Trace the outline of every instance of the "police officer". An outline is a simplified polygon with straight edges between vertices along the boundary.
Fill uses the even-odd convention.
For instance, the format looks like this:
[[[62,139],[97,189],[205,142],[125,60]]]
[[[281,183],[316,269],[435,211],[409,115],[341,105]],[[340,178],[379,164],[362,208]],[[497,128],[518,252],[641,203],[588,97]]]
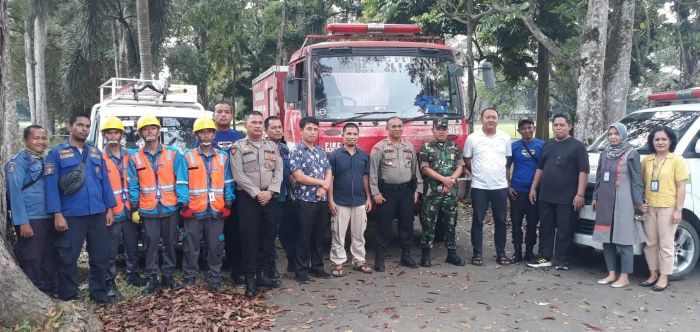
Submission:
[[[180,186],[176,187],[176,183],[186,183],[187,167],[183,156],[176,148],[162,145],[160,141],[160,130],[161,126],[159,120],[154,115],[142,115],[137,122],[137,131],[145,143],[143,147],[131,154],[128,171],[128,180],[129,198],[132,211],[137,211],[144,224],[146,234],[145,243],[146,251],[145,274],[147,279],[142,293],[151,294],[157,290],[159,286],[175,289],[180,289],[180,285],[173,277],[176,262],[175,243],[177,239],[176,230],[180,206],[188,202],[188,191]],[[159,245],[162,239],[163,262],[159,269]],[[160,285],[157,279],[159,272],[161,276]]]
[[[388,138],[377,143],[373,148],[370,155],[370,188],[374,202],[378,207],[377,217],[379,225],[376,240],[377,244],[374,269],[379,272],[385,271],[384,258],[384,253],[388,246],[391,233],[391,224],[394,218],[398,217],[402,248],[401,265],[417,269],[417,264],[411,256],[413,233],[413,207],[423,187],[422,179],[419,175],[419,170],[413,145],[402,137],[403,129],[403,121],[397,117],[391,117],[387,122]]]
[[[127,278],[128,283],[135,286],[143,286],[143,281],[140,277],[138,263],[138,242],[137,238],[138,226],[132,222],[128,197],[127,173],[129,158],[129,152],[120,144],[124,133],[123,123],[118,117],[112,116],[107,118],[101,129],[106,143],[102,155],[106,165],[111,185],[117,205],[112,210],[115,222],[109,227],[110,233],[110,240],[109,275],[107,281],[108,295],[121,299],[122,295],[117,288],[115,280],[117,275],[116,261],[120,240],[124,244]]]
[[[247,137],[234,143],[231,149],[233,176],[237,186],[238,210],[240,221],[240,236],[242,247],[242,268],[245,275],[246,296],[253,296],[256,291],[256,286],[273,287],[280,287],[280,280],[268,278],[274,265],[272,261],[278,204],[277,199],[282,181],[283,169],[283,162],[275,143],[263,137],[263,115],[259,112],[253,111],[246,116],[245,122]]]
[[[432,267],[430,253],[434,240],[436,224],[439,215],[445,216],[442,220],[446,221],[446,242],[448,250],[446,262],[459,266],[464,266],[466,262],[455,253],[457,248],[455,226],[457,218],[457,209],[458,205],[456,179],[462,172],[464,163],[461,152],[454,142],[447,140],[448,119],[439,119],[434,122],[432,131],[434,139],[424,145],[419,155],[421,171],[426,179],[427,190],[421,214],[421,222],[423,233],[421,240],[422,250],[421,267]]]
[[[68,142],[60,144],[51,150],[46,158],[45,171],[45,186],[47,201],[47,211],[53,214],[55,228],[58,232],[55,244],[59,258],[59,286],[58,297],[63,300],[76,299],[78,286],[77,261],[84,243],[87,238],[87,251],[89,255],[90,275],[89,285],[91,298],[98,303],[115,303],[118,299],[107,295],[106,281],[109,273],[109,248],[105,245],[109,240],[108,227],[113,223],[114,217],[111,208],[116,206],[106,166],[100,150],[86,142],[91,123],[88,113],[76,113],[69,120],[70,136]]]
[[[39,125],[30,125],[24,129],[23,138],[25,149],[12,157],[5,167],[6,185],[12,224],[15,228],[18,239],[14,249],[18,264],[36,287],[49,295],[53,290],[54,286],[56,256],[54,246],[55,234],[52,217],[47,211],[44,184],[44,160],[43,155],[47,147],[47,132]]]
[[[234,198],[233,189],[233,181],[229,164],[228,154],[211,146],[216,128],[214,121],[208,117],[200,117],[194,122],[193,131],[200,143],[199,147],[186,153],[185,158],[188,170],[186,174],[185,183],[179,181],[177,186],[189,191],[189,198],[181,213],[185,220],[184,224],[187,235],[184,245],[183,258],[184,282],[186,286],[194,285],[199,270],[198,261],[201,243],[203,235],[207,250],[208,276],[208,287],[215,292],[220,292],[222,288],[222,260],[224,245],[224,219],[231,215],[231,205]]]

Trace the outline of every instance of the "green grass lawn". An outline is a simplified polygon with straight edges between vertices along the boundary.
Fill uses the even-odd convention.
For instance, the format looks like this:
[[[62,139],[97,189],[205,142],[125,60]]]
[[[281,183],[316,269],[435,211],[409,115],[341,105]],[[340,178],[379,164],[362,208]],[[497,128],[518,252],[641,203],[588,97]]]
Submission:
[[[509,121],[507,122],[499,122],[498,128],[508,134],[511,138],[516,139],[522,138],[517,131],[517,121]],[[482,126],[480,122],[474,123],[474,131],[481,130]],[[549,131],[549,138],[554,137],[550,126]]]

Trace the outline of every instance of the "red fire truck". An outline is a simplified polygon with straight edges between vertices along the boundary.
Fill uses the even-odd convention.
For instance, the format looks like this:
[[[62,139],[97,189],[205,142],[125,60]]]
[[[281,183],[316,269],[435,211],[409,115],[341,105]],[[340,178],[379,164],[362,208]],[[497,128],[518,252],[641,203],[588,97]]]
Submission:
[[[342,145],[341,130],[346,122],[356,123],[360,129],[359,147],[368,152],[380,140],[386,137],[386,120],[396,115],[404,120],[404,134],[418,149],[432,138],[432,123],[435,118],[448,118],[449,139],[455,141],[461,149],[468,134],[462,90],[462,68],[456,64],[454,52],[441,37],[419,36],[421,29],[418,25],[402,24],[331,24],[326,26],[327,35],[309,35],[300,49],[293,53],[287,66],[273,66],[253,80],[253,109],[262,112],[265,116],[276,115],[282,119],[285,129],[285,139],[291,147],[301,140],[299,124],[300,117],[315,116],[320,122],[319,145],[329,152]]]

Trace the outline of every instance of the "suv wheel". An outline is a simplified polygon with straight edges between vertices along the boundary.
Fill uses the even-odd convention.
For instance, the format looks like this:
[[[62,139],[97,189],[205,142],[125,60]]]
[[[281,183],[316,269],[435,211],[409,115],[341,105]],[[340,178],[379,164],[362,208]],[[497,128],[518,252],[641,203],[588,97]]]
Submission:
[[[670,277],[671,280],[681,279],[691,272],[697,263],[700,252],[700,238],[695,228],[688,222],[683,219],[676,230],[675,239],[675,257],[673,274]]]

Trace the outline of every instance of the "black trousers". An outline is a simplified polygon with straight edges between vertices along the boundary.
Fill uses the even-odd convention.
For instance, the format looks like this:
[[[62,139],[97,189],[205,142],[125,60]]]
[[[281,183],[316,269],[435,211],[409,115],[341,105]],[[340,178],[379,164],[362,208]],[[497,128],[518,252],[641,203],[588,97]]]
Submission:
[[[19,236],[19,226],[15,226],[16,233],[18,237],[14,250],[19,266],[37,288],[47,293],[51,292],[55,286],[55,280],[57,255],[54,246],[55,236],[56,238],[53,219],[38,219],[34,220],[29,220],[29,224],[32,228],[34,236],[30,238],[23,238]]]
[[[471,193],[473,212],[473,217],[471,231],[471,240],[474,256],[483,256],[483,223],[490,203],[495,227],[494,239],[497,256],[501,257],[505,256],[506,235],[507,231],[506,226],[507,196],[507,188],[491,190],[472,188]]]
[[[114,222],[109,228],[109,251],[109,279],[115,279],[117,275],[116,259],[120,242],[123,243],[125,258],[127,276],[131,277],[138,276],[139,272],[138,259],[138,225],[129,220],[122,220],[124,221]]]
[[[199,271],[199,258],[202,239],[205,241],[208,269],[207,281],[210,283],[220,283],[222,280],[222,260],[224,245],[224,240],[223,231],[224,223],[223,219],[209,217],[205,219],[191,220],[185,220],[184,227],[187,232],[187,236],[184,242],[183,253],[183,275],[185,279],[190,278],[196,278]]]
[[[146,235],[145,240],[146,251],[145,270],[144,274],[148,277],[156,277],[159,273],[166,277],[172,276],[176,266],[176,257],[175,246],[177,239],[177,225],[179,216],[175,214],[170,216],[159,218],[143,218]],[[159,268],[159,246],[162,238],[162,263]]]
[[[243,274],[241,266],[241,248],[240,229],[239,225],[240,217],[237,212],[238,210],[239,197],[237,192],[237,198],[233,201],[231,209],[232,213],[224,222],[225,248],[225,257],[224,266],[227,266],[231,268],[231,276],[238,276]]]
[[[383,258],[384,253],[388,247],[391,237],[391,228],[394,217],[398,219],[398,227],[403,253],[408,254],[412,248],[413,242],[413,224],[414,194],[415,190],[409,187],[398,191],[386,190],[382,188],[380,191],[386,202],[378,206],[377,215],[378,229],[376,235],[376,257]]]
[[[572,204],[564,204],[538,201],[540,218],[540,236],[539,255],[544,258],[549,259],[556,259],[557,262],[562,263],[567,262],[569,257],[571,247],[577,218]]]
[[[310,268],[317,271],[324,269],[323,258],[323,247],[325,238],[330,226],[329,212],[327,202],[313,202],[297,201],[298,206],[299,224],[296,247],[296,273],[299,275],[307,275]]]
[[[537,226],[539,222],[538,203],[531,204],[528,197],[529,193],[527,192],[517,192],[517,195],[515,199],[510,201],[510,215],[512,226],[512,238],[513,244],[516,249],[521,247],[523,243],[523,218],[526,218],[526,225],[525,240],[526,252],[532,253],[537,240]]]
[[[104,212],[92,215],[75,217],[66,217],[68,229],[62,232],[57,232],[57,237],[55,243],[59,259],[59,288],[58,297],[63,300],[70,300],[77,297],[78,284],[79,280],[77,262],[84,243],[87,239],[87,252],[89,256],[90,277],[89,282],[90,294],[95,298],[106,301],[106,283],[109,266],[109,250],[108,246],[109,236]]]
[[[296,242],[298,226],[298,211],[295,202],[288,200],[289,201],[279,202],[277,225],[277,236],[288,258],[295,259],[296,255]],[[276,258],[276,249],[274,257]]]
[[[266,206],[261,206],[256,199],[251,197],[245,191],[238,191],[237,193],[240,236],[241,244],[241,272],[247,276],[252,276],[258,271],[269,271],[272,267],[272,261],[276,228],[278,202],[273,198]]]

